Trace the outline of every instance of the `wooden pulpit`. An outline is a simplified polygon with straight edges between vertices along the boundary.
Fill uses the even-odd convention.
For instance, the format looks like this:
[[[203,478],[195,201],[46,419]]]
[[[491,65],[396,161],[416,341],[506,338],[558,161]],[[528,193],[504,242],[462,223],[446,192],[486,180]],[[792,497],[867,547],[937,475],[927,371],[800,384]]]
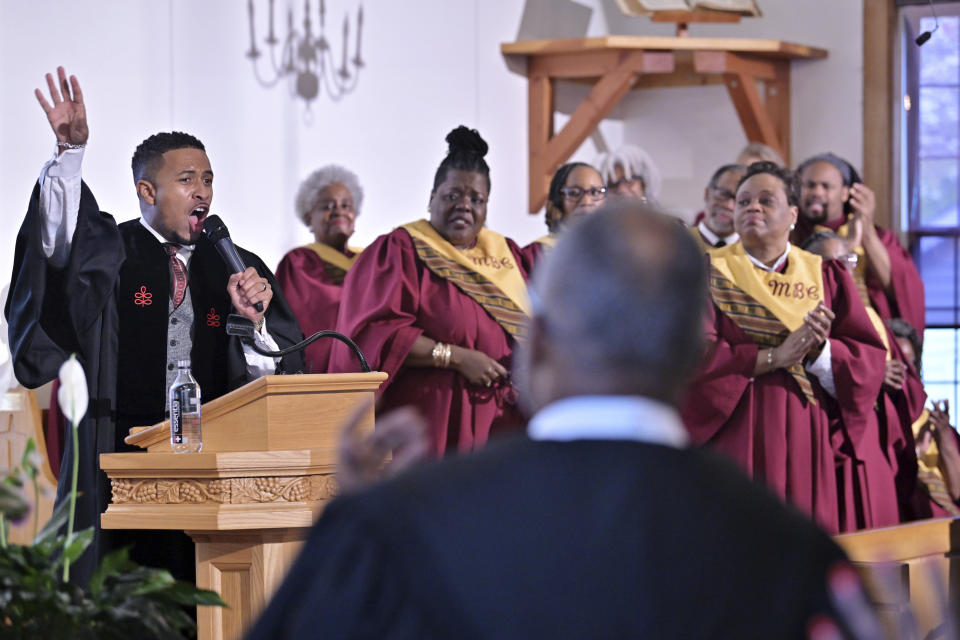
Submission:
[[[388,374],[378,372],[359,374],[330,374],[266,376],[202,406],[203,449],[197,454],[178,454],[171,451],[168,422],[132,429],[126,442],[145,448],[147,452],[102,454],[99,463],[111,481],[112,501],[100,520],[104,529],[182,529],[196,542],[197,587],[218,591],[230,608],[206,607],[198,608],[198,633],[201,640],[242,638],[285,576],[319,511],[337,492],[335,469],[339,430],[361,402],[370,401]],[[360,430],[371,431],[374,424],[373,402]]]

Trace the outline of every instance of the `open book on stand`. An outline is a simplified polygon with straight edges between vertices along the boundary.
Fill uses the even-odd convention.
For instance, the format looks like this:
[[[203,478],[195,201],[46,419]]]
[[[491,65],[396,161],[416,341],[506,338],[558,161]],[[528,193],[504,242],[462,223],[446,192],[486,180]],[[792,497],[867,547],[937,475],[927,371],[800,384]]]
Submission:
[[[648,16],[659,11],[714,11],[756,17],[762,15],[758,6],[756,0],[615,0],[623,14],[634,16]]]

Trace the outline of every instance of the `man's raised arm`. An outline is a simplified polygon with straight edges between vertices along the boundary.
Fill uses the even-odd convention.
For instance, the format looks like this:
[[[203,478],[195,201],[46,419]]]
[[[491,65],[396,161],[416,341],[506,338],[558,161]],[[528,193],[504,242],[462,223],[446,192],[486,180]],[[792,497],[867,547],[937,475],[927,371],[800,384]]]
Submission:
[[[67,262],[78,216],[81,186],[81,165],[84,147],[89,135],[83,96],[79,83],[75,76],[70,76],[68,81],[64,67],[57,67],[59,86],[50,73],[46,74],[50,98],[49,102],[40,89],[35,89],[35,94],[48,119],[57,141],[57,155],[44,165],[40,175],[40,212],[43,220],[42,231],[42,248],[52,267],[63,267]]]

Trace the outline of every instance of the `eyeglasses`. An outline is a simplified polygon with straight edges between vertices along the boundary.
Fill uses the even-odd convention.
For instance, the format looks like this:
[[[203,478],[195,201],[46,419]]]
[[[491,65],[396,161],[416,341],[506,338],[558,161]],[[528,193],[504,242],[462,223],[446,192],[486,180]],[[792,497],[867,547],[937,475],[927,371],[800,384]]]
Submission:
[[[596,200],[601,200],[606,197],[608,189],[605,187],[594,187],[587,189],[575,186],[573,187],[565,187],[559,190],[567,199],[578,202],[585,196],[587,195]]]
[[[630,177],[625,177],[618,180],[607,182],[607,190],[615,190],[622,186],[629,184],[633,184],[638,182],[642,184],[644,182],[642,177],[638,176],[634,176]]]
[[[735,199],[736,195],[735,193],[727,189],[711,188],[711,197],[715,200],[719,202],[724,202]]]

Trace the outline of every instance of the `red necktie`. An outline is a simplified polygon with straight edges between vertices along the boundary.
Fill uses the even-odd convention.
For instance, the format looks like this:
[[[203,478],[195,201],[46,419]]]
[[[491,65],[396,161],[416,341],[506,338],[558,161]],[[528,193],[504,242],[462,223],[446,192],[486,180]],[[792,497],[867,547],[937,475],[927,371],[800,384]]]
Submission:
[[[163,246],[169,256],[171,277],[171,296],[173,303],[174,309],[178,308],[184,299],[187,286],[187,274],[184,264],[175,256],[181,247],[171,243],[164,243]]]

